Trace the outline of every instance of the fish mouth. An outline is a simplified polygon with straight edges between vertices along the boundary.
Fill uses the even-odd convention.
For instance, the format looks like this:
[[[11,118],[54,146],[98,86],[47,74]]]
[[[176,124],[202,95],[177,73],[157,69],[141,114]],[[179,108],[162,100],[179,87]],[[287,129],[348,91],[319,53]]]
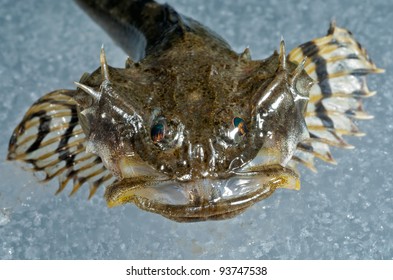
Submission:
[[[112,207],[128,203],[133,203],[140,208],[152,212],[159,214],[165,217],[178,222],[190,222],[210,220],[218,220],[231,218],[241,213],[255,203],[270,196],[277,188],[300,189],[300,183],[299,176],[295,170],[277,165],[267,166],[260,170],[255,170],[251,172],[235,173],[231,176],[226,178],[205,178],[187,181],[169,180],[157,180],[146,177],[142,177],[126,178],[114,183],[106,189],[105,196],[108,206]]]

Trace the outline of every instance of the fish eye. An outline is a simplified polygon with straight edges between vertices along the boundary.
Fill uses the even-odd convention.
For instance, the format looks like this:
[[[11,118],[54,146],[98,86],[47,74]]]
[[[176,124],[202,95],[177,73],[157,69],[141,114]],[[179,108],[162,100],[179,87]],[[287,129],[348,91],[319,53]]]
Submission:
[[[232,120],[231,126],[228,128],[227,132],[227,136],[230,140],[231,141],[236,144],[240,143],[244,138],[248,131],[244,119],[243,119],[239,117],[234,117]]]
[[[242,136],[246,135],[247,131],[247,128],[245,122],[242,118],[238,117],[234,117],[232,121],[232,123],[235,128],[240,136]]]
[[[166,124],[165,120],[161,119],[160,118],[151,128],[151,138],[154,144],[157,144],[163,141],[165,137],[166,131]]]
[[[161,149],[166,150],[180,145],[183,139],[183,133],[184,127],[177,119],[168,120],[162,116],[158,116],[153,122],[151,126],[150,132],[150,136],[153,143]]]

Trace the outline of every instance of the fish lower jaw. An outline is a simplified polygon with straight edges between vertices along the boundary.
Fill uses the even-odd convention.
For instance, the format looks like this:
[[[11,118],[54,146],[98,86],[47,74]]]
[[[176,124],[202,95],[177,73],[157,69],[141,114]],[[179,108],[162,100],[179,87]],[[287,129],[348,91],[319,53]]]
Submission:
[[[108,206],[112,207],[128,203],[132,203],[145,210],[159,214],[173,220],[180,222],[187,222],[209,220],[216,220],[230,218],[236,216],[255,203],[269,196],[278,188],[300,189],[300,182],[297,173],[290,169],[276,166],[259,173],[255,172],[253,173],[237,174],[231,177],[223,179],[207,178],[187,181],[167,180],[155,180],[147,177],[127,178],[121,180],[113,184],[106,189],[105,196]]]

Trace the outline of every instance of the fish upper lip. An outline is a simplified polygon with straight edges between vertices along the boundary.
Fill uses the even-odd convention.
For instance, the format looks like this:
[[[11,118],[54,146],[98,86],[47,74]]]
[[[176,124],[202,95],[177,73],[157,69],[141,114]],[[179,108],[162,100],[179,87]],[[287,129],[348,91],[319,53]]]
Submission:
[[[253,171],[249,172],[235,173],[225,179],[221,178],[200,178],[188,181],[177,181],[176,179],[160,180],[151,180],[141,178],[137,182],[134,178],[130,178],[119,181],[108,187],[105,192],[105,197],[110,208],[116,206],[126,203],[134,203],[139,207],[146,210],[160,214],[170,219],[178,221],[198,221],[210,219],[224,219],[239,214],[256,202],[269,196],[274,192],[276,188],[296,186],[295,189],[300,188],[299,177],[292,169],[275,166],[271,166],[272,170],[265,172],[259,172]]]
[[[258,167],[248,170],[241,170],[241,168],[226,172],[207,172],[198,176],[193,175],[192,172],[187,173],[180,175],[173,175],[171,176],[163,172],[157,171],[151,174],[141,174],[137,176],[143,180],[150,181],[151,183],[170,182],[176,183],[183,184],[195,183],[203,181],[209,181],[211,182],[227,180],[237,177],[248,177],[261,175],[267,172],[267,173],[276,172],[280,170],[290,170],[296,174],[298,173],[291,168],[287,167],[283,167],[277,164],[271,164]],[[132,180],[134,177],[129,177],[125,177],[119,179],[121,180]]]
[[[265,172],[270,172],[280,170],[290,170],[297,174],[295,170],[290,167],[284,167],[278,164],[271,164],[267,165],[256,167],[247,171],[239,171],[243,168],[238,168],[238,169],[226,172],[217,173],[213,172],[208,174],[207,176],[193,177],[190,173],[180,176],[168,177],[161,181],[175,181],[183,183],[194,182],[205,180],[212,180],[210,181],[219,180],[226,180],[237,176],[241,177],[242,176],[257,176]]]

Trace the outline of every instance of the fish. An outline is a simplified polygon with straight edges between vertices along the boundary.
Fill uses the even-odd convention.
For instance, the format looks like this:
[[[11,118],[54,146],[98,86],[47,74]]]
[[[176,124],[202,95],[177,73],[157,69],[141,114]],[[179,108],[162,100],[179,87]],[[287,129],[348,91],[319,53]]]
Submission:
[[[103,46],[100,51],[98,68],[91,73],[84,73],[73,89],[57,89],[39,98],[28,110],[10,138],[7,160],[24,162],[24,169],[44,174],[43,183],[56,178],[60,181],[56,195],[72,184],[70,195],[75,194],[84,184],[90,187],[89,199],[101,188],[105,188],[104,197],[109,208],[132,203],[140,208],[178,222],[192,222],[233,218],[254,204],[270,196],[279,188],[300,190],[300,176],[297,167],[301,164],[316,172],[314,158],[336,165],[329,147],[354,148],[344,140],[345,136],[363,136],[353,121],[373,118],[363,110],[363,99],[375,95],[367,88],[366,74],[385,72],[373,63],[366,51],[349,30],[337,26],[332,21],[326,35],[306,42],[286,53],[284,39],[280,42],[278,50],[265,59],[253,60],[249,48],[240,53],[235,52],[223,38],[194,19],[179,13],[168,4],[160,4],[151,0],[140,1],[130,0],[76,0],[77,4],[111,36],[127,55],[124,69],[109,66]]]

